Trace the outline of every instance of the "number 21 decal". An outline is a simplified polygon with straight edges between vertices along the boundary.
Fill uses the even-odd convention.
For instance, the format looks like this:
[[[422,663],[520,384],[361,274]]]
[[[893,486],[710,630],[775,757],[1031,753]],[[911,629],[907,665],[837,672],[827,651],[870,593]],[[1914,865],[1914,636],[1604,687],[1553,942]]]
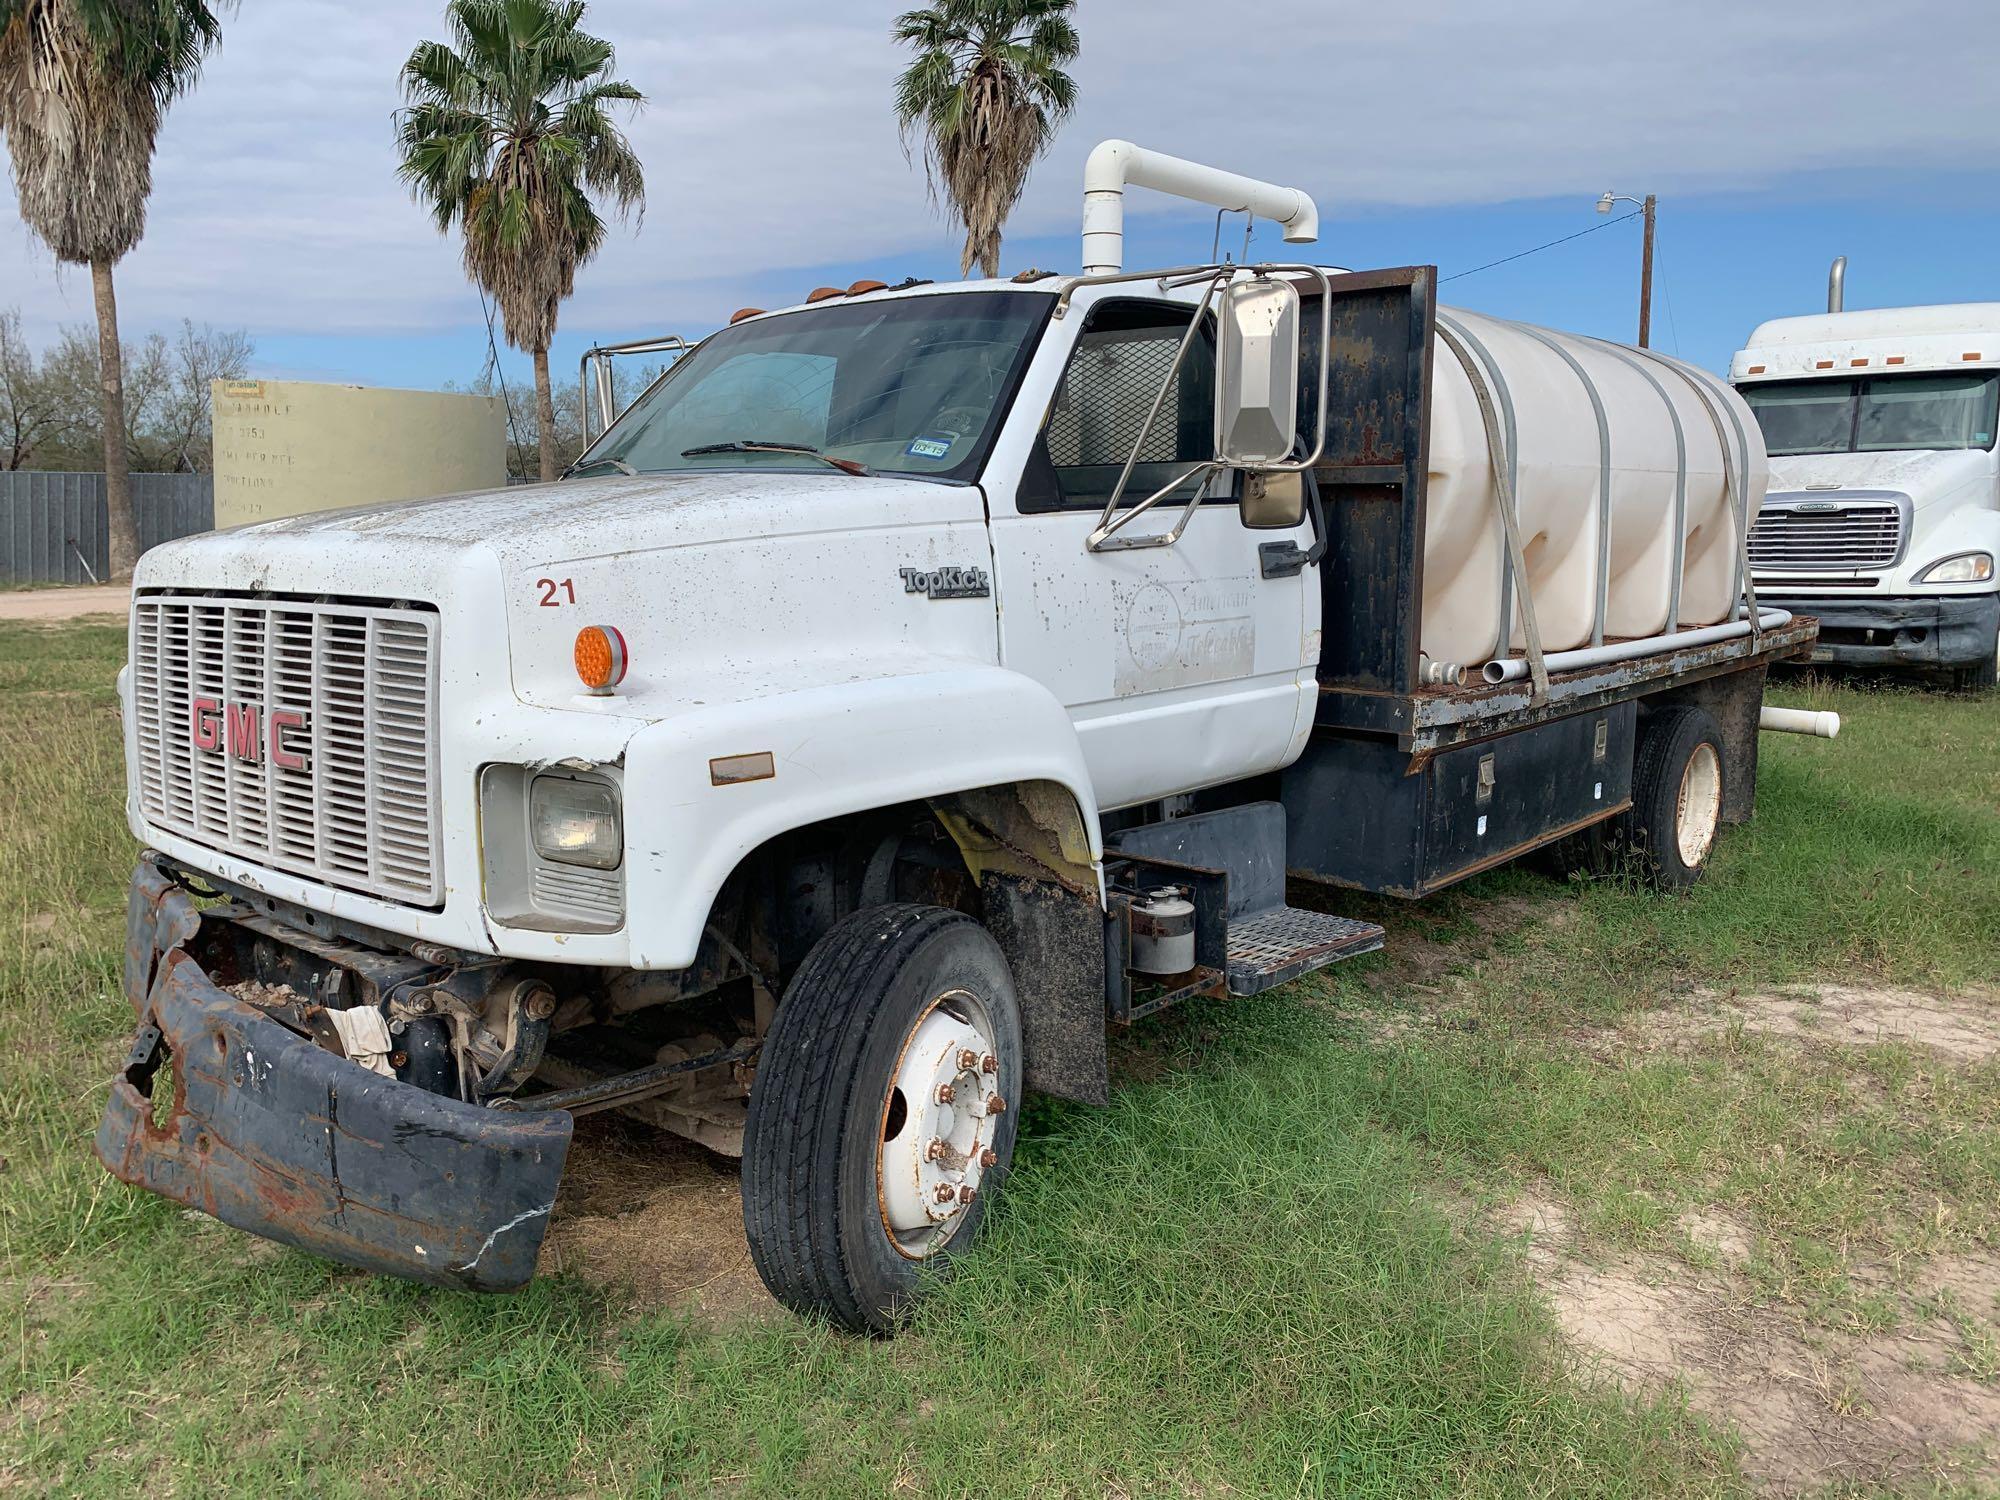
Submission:
[[[536,579],[536,587],[543,591],[539,602],[541,607],[560,607],[563,603],[576,604],[576,595],[572,581],[566,578],[559,581],[547,578]],[[564,598],[557,598],[558,590],[562,591]]]

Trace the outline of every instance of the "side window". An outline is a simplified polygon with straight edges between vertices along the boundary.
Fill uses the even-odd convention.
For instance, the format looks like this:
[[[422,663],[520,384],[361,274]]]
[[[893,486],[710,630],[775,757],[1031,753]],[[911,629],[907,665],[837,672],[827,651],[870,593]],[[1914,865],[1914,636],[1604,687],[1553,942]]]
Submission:
[[[1109,497],[1163,381],[1170,371],[1194,309],[1179,305],[1123,300],[1097,304],[1091,313],[1058,388],[1044,433],[1047,456],[1053,467],[1062,505],[1101,507]],[[1214,345],[1212,329],[1204,327],[1196,335],[1151,428],[1125,495],[1135,503],[1191,464],[1213,458]]]

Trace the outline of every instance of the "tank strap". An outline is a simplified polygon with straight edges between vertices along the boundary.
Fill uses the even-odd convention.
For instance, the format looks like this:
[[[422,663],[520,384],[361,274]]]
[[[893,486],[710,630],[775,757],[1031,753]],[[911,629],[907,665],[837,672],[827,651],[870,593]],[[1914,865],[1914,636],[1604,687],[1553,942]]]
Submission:
[[[1718,384],[1713,376],[1678,359],[1647,351],[1655,359],[1676,371],[1696,391],[1714,424],[1725,458],[1725,479],[1736,529],[1737,585],[1735,593],[1746,605],[1754,645],[1761,650],[1762,621],[1749,562],[1750,529],[1749,460],[1747,437],[1740,418],[1726,400],[1718,401],[1711,387]],[[1727,411],[1736,439],[1737,466],[1733,477],[1729,471],[1730,439],[1722,424],[1721,411]]]
[[[1513,430],[1511,403],[1497,365],[1471,330],[1439,310],[1434,314],[1437,334],[1453,352],[1471,384],[1484,424],[1507,551],[1508,569],[1504,577],[1513,581],[1525,639],[1534,700],[1543,702],[1551,695],[1539,627],[1520,542],[1515,494],[1516,460],[1513,445],[1503,438],[1500,415],[1481,363],[1490,368],[1503,400],[1508,402],[1509,432]],[[1503,596],[1499,657],[1509,654],[1511,643],[1511,613]],[[1480,350],[1476,361],[1467,344]]]
[[[1643,361],[1651,353],[1593,337],[1589,340],[1619,358],[1651,385],[1666,407],[1674,432],[1677,450],[1677,471],[1669,616],[1664,632],[1670,634],[1679,630],[1685,565],[1688,461],[1686,434],[1677,408],[1666,388]],[[1727,443],[1723,441],[1725,483],[1727,487],[1729,466]]]
[[[1612,451],[1607,413],[1598,387],[1578,360],[1563,346],[1544,331],[1534,326],[1509,320],[1507,326],[1541,343],[1559,356],[1579,379],[1591,403],[1598,432],[1600,451],[1598,502],[1598,556],[1592,646],[1603,646],[1607,613],[1610,552]]]

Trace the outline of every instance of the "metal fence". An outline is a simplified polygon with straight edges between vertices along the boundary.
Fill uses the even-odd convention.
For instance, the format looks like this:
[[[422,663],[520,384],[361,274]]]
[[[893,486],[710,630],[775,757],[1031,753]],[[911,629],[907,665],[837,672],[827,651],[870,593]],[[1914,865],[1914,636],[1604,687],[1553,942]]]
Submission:
[[[109,573],[107,512],[104,474],[31,471],[0,471],[0,583],[56,582],[85,583]],[[135,473],[131,476],[135,516],[141,552],[161,542],[213,528],[213,477],[206,474]]]

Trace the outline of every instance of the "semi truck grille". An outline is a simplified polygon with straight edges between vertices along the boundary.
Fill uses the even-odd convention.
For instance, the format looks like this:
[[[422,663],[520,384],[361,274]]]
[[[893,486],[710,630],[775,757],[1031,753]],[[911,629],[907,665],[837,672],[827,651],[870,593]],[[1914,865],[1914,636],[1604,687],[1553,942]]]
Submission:
[[[147,595],[135,601],[131,665],[140,806],[150,824],[257,863],[396,901],[431,906],[441,901],[435,719],[437,615],[430,608],[246,597]]]
[[[1767,502],[1750,532],[1749,553],[1753,576],[1767,571],[1830,570],[1885,568],[1894,565],[1903,544],[1903,508],[1893,500],[1811,502]]]

